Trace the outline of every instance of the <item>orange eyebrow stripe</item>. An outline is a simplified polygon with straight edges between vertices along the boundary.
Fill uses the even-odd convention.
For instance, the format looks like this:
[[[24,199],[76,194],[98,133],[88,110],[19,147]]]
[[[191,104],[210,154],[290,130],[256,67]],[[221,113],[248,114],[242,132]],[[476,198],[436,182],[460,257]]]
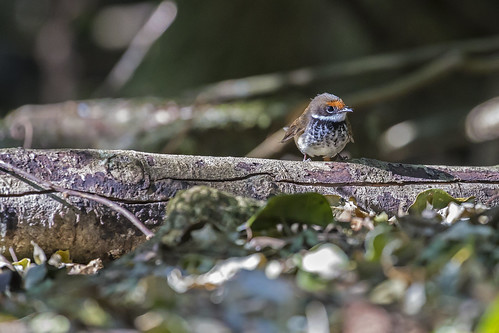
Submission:
[[[325,103],[330,106],[335,107],[339,109],[343,109],[341,108],[345,107],[345,103],[341,100],[338,100],[334,101]]]

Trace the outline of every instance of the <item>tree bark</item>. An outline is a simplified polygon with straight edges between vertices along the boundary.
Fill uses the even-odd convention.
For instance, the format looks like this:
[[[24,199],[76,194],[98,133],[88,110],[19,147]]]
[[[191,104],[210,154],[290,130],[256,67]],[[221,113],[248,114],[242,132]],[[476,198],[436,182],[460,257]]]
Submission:
[[[43,150],[1,149],[0,160],[16,167],[42,180],[64,188],[99,195],[121,205],[133,213],[150,229],[155,230],[160,226],[165,216],[167,202],[177,191],[197,185],[206,185],[238,195],[262,199],[281,193],[314,192],[339,195],[344,198],[355,197],[359,205],[365,208],[395,214],[399,209],[406,210],[420,192],[430,188],[441,188],[456,197],[476,196],[477,202],[499,205],[499,167],[464,167],[409,165],[361,159],[344,162],[305,162],[229,157],[165,155],[126,151],[94,150]],[[49,254],[59,249],[69,249],[74,261],[84,261],[98,257],[106,259],[117,257],[131,250],[146,239],[127,219],[111,209],[86,198],[64,195],[13,173],[3,170],[0,174],[0,244],[2,255],[8,253],[11,246],[19,257],[30,256],[32,251],[31,240],[35,241]]]

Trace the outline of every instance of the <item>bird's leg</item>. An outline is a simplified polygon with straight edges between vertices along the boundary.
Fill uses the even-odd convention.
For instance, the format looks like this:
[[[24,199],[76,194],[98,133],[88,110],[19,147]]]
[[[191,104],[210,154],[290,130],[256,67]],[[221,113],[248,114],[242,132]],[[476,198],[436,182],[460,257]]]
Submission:
[[[304,154],[303,162],[307,161],[307,156],[308,155]]]
[[[338,161],[346,161],[347,159],[348,158],[341,155],[342,154],[338,154],[335,156],[335,160]]]
[[[325,161],[331,161],[331,158],[328,156],[324,156],[323,159]]]

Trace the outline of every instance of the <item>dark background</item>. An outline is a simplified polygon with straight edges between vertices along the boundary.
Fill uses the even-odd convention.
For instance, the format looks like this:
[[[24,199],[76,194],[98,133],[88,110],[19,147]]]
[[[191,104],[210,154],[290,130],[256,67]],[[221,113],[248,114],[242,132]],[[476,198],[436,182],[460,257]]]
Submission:
[[[261,132],[246,132],[254,141],[242,146],[236,142],[220,151],[194,148],[172,152],[220,155],[246,155],[248,146],[256,144],[294,118],[291,114],[310,98],[325,91],[340,95],[357,110],[351,117],[357,142],[348,146],[348,153],[354,157],[367,157],[415,163],[464,164],[474,165],[499,163],[498,125],[496,136],[471,140],[465,133],[466,118],[474,107],[498,95],[499,85],[499,19],[499,3],[495,0],[472,1],[426,0],[409,3],[391,0],[369,1],[358,0],[340,1],[239,0],[175,1],[177,14],[171,26],[148,48],[145,56],[124,85],[117,88],[106,86],[106,79],[129,45],[131,40],[160,2],[112,1],[17,0],[0,2],[0,111],[3,115],[25,104],[40,104],[107,97],[156,97],[173,99],[185,104],[192,103],[195,92],[203,91],[205,85],[224,80],[305,68],[322,69],[356,60],[368,59],[372,56],[394,53],[392,62],[375,64],[380,70],[366,71],[356,65],[358,73],[317,78],[306,84],[287,86],[255,96],[245,96],[243,102],[255,99],[296,101],[287,118],[281,118]],[[434,62],[448,63],[456,60],[457,65],[410,88],[356,103],[359,91],[378,94],[377,89],[392,85],[397,89],[405,79],[429,66]],[[396,63],[432,48],[441,50],[417,62],[399,67]],[[296,148],[290,145],[275,158],[299,158]],[[388,144],[409,132],[410,143],[394,148]],[[194,133],[195,140],[221,140],[219,136]],[[488,119],[499,122],[497,107]]]

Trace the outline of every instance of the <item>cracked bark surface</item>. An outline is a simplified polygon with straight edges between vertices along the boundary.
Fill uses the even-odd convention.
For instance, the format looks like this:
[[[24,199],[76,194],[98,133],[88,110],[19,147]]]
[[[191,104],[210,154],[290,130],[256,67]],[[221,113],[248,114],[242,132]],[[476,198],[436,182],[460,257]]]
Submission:
[[[395,214],[400,208],[405,210],[421,191],[431,188],[441,188],[456,197],[476,196],[478,202],[484,203],[493,198],[489,205],[499,205],[499,197],[492,198],[499,192],[499,166],[487,167],[464,167],[409,165],[361,159],[344,162],[306,162],[227,157],[165,155],[126,151],[98,150],[43,150],[1,149],[0,159],[44,180],[65,188],[99,195],[120,204],[134,214],[150,229],[156,230],[163,221],[167,202],[177,191],[197,185],[206,185],[235,194],[260,199],[281,193],[315,192],[356,198],[361,207]],[[13,248],[18,257],[30,256],[32,250],[31,241],[38,243],[49,255],[59,249],[69,249],[75,261],[86,261],[99,257],[106,259],[117,257],[131,250],[144,241],[145,237],[129,221],[110,209],[87,199],[63,195],[4,172],[0,172],[0,249],[2,254],[7,255],[9,247]]]

